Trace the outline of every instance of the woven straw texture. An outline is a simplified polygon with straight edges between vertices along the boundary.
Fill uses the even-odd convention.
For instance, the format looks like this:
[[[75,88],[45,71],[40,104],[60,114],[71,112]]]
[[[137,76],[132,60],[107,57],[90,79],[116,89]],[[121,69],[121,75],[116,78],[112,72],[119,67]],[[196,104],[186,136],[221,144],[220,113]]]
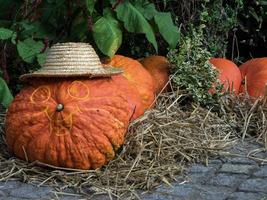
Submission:
[[[73,43],[58,43],[51,47],[48,53],[44,66],[39,70],[32,73],[22,75],[20,78],[22,80],[26,80],[33,77],[72,77],[76,76],[97,77],[106,77],[122,73],[121,69],[110,67],[103,67],[98,56],[92,46],[86,43]]]

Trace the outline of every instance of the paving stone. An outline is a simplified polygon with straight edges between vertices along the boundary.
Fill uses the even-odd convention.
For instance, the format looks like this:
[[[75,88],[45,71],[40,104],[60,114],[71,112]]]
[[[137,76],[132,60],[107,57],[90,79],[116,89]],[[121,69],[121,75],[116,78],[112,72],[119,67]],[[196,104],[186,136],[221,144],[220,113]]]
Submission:
[[[224,162],[236,164],[246,164],[253,165],[257,164],[255,161],[246,157],[240,157],[228,156],[230,157],[225,157],[223,160]]]
[[[253,173],[255,174],[252,175],[259,177],[267,177],[267,165],[263,165],[265,166],[261,166],[259,170]]]
[[[214,164],[219,165],[223,163],[221,159],[217,158],[218,159],[213,159],[208,161],[208,164],[211,165],[216,165]]]
[[[168,193],[155,192],[153,193],[144,195],[143,197],[142,195],[142,200],[178,200],[178,197],[179,199],[180,200],[196,200],[192,197],[186,197],[188,198],[179,197],[173,195],[168,194]]]
[[[223,164],[220,170],[220,172],[233,173],[246,174],[250,174],[252,170],[254,170],[258,168],[259,167],[255,165],[239,164],[231,164],[225,163],[227,164]]]
[[[248,177],[248,175],[240,174],[234,174],[224,173],[220,173],[213,177],[205,184],[214,185],[230,187],[234,187],[238,186],[238,185],[241,181],[245,181]]]
[[[162,187],[157,188],[157,191],[156,189],[155,194],[164,195],[169,194],[167,195],[174,196],[184,197],[191,198],[196,198],[198,195],[200,191],[194,185],[188,184],[173,184],[173,187],[164,186]]]
[[[196,199],[201,200],[225,200],[234,190],[234,188],[225,187],[221,186],[217,186],[203,185],[197,185],[196,188],[201,191],[200,192],[196,198]]]
[[[240,185],[239,190],[242,191],[259,192],[267,193],[267,179],[261,178],[250,178],[252,179],[248,179]]]
[[[200,164],[197,164],[193,165],[193,166],[189,168],[188,172],[191,173],[201,173],[212,172],[218,169],[220,166],[216,164],[211,164],[207,166]]]
[[[7,190],[10,196],[14,197],[27,198],[35,199],[46,196],[49,197],[51,195],[51,191],[52,189],[48,187],[39,187],[32,185],[28,184],[24,184],[19,187],[15,189],[9,190]]]
[[[267,195],[262,193],[256,193],[240,192],[234,192],[236,193],[232,193],[227,199],[228,200],[265,200],[267,199]]]
[[[210,164],[207,166],[200,164],[196,164],[189,168],[185,179],[190,183],[204,183],[212,176],[213,176],[216,171],[220,168],[221,164],[221,162],[217,162],[219,163],[214,163]]]
[[[233,192],[233,189],[231,188],[216,186],[211,186],[199,184],[174,184],[172,188],[170,187],[161,187],[156,190],[152,195],[146,197],[145,199],[164,199],[166,195],[171,199],[171,198],[176,197],[177,200],[197,200],[215,200],[213,199],[219,200],[223,200]]]
[[[210,174],[211,173],[192,173],[188,174],[186,178],[186,182],[191,183],[201,183],[203,184],[209,180],[210,178],[214,173]]]

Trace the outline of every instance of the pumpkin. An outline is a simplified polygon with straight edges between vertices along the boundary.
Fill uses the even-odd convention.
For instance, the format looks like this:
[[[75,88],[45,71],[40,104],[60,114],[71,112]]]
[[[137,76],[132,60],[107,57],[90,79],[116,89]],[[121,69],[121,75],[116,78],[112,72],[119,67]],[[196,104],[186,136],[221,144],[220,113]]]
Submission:
[[[208,61],[219,71],[219,74],[218,78],[223,85],[223,89],[222,92],[228,92],[226,91],[232,92],[236,94],[238,94],[241,83],[241,74],[239,69],[236,64],[229,60],[224,58],[212,58]],[[214,91],[212,88],[209,92],[214,93]]]
[[[251,96],[256,98],[265,95],[265,87],[267,83],[267,57],[262,57],[264,58],[257,58],[249,60],[241,65],[240,68],[241,73],[242,77],[242,84],[240,88],[240,92],[243,93],[246,91]]]
[[[140,117],[140,116],[144,114],[145,109],[142,103],[142,100],[138,93],[137,89],[132,85],[129,82],[124,76],[120,75],[115,75],[111,77],[114,83],[117,85],[119,91],[120,90],[126,98],[132,111],[131,121],[136,119]]]
[[[166,58],[162,56],[159,56],[153,55],[140,60],[141,64],[145,67],[152,76],[154,80],[154,83],[155,93],[158,94],[162,91],[167,91],[168,89],[169,76],[170,64]]]
[[[111,78],[101,78],[103,79],[78,80],[68,79],[60,80],[48,79],[36,80],[22,90],[14,99],[8,110],[6,118],[6,141],[10,151],[20,158],[29,161],[38,161],[56,166],[81,169],[94,169],[100,167],[109,161],[114,158],[116,150],[123,144],[125,134],[127,130],[129,119],[132,114],[126,99],[117,88],[117,86]]]
[[[142,103],[145,109],[146,109],[150,108],[153,104],[155,98],[154,91],[154,82],[152,77],[148,71],[144,68],[140,62],[131,58],[120,55],[115,55],[112,59],[103,61],[105,65],[106,66],[110,66],[120,68],[124,70],[123,74],[132,86],[136,88],[140,97],[141,97]]]

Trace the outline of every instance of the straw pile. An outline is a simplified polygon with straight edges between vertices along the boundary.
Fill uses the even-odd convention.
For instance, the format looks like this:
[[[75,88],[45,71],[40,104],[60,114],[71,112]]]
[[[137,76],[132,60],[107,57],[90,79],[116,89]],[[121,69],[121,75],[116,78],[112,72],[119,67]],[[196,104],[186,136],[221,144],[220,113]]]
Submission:
[[[189,103],[184,103],[186,95],[182,94],[177,90],[168,94],[164,94],[158,99],[156,109],[150,110],[141,118],[134,122],[130,125],[125,145],[120,149],[117,158],[101,169],[84,171],[74,171],[46,166],[40,163],[27,163],[13,157],[7,152],[4,140],[3,122],[4,118],[4,114],[1,115],[1,137],[0,144],[2,147],[0,153],[0,181],[15,179],[40,185],[48,185],[54,187],[57,194],[61,194],[65,188],[71,188],[75,191],[71,195],[84,195],[88,196],[103,193],[107,193],[112,196],[121,197],[125,195],[138,198],[137,192],[140,189],[145,191],[150,190],[162,183],[171,184],[171,181],[176,181],[176,175],[182,173],[188,164],[199,161],[203,161],[208,162],[209,156],[213,155],[228,146],[234,144],[235,139],[240,135],[244,137],[254,131],[258,133],[258,137],[262,138],[266,131],[266,124],[265,111],[259,102],[254,104],[248,101],[240,101],[232,96],[221,100],[219,112],[212,112],[195,104]]]

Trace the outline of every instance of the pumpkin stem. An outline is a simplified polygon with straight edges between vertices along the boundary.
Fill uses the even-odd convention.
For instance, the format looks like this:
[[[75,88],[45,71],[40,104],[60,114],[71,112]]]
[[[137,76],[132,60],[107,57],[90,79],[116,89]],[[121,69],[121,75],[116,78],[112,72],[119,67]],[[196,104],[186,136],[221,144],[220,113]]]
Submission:
[[[59,103],[56,108],[56,111],[59,112],[63,110],[64,109],[64,105],[60,103]]]

